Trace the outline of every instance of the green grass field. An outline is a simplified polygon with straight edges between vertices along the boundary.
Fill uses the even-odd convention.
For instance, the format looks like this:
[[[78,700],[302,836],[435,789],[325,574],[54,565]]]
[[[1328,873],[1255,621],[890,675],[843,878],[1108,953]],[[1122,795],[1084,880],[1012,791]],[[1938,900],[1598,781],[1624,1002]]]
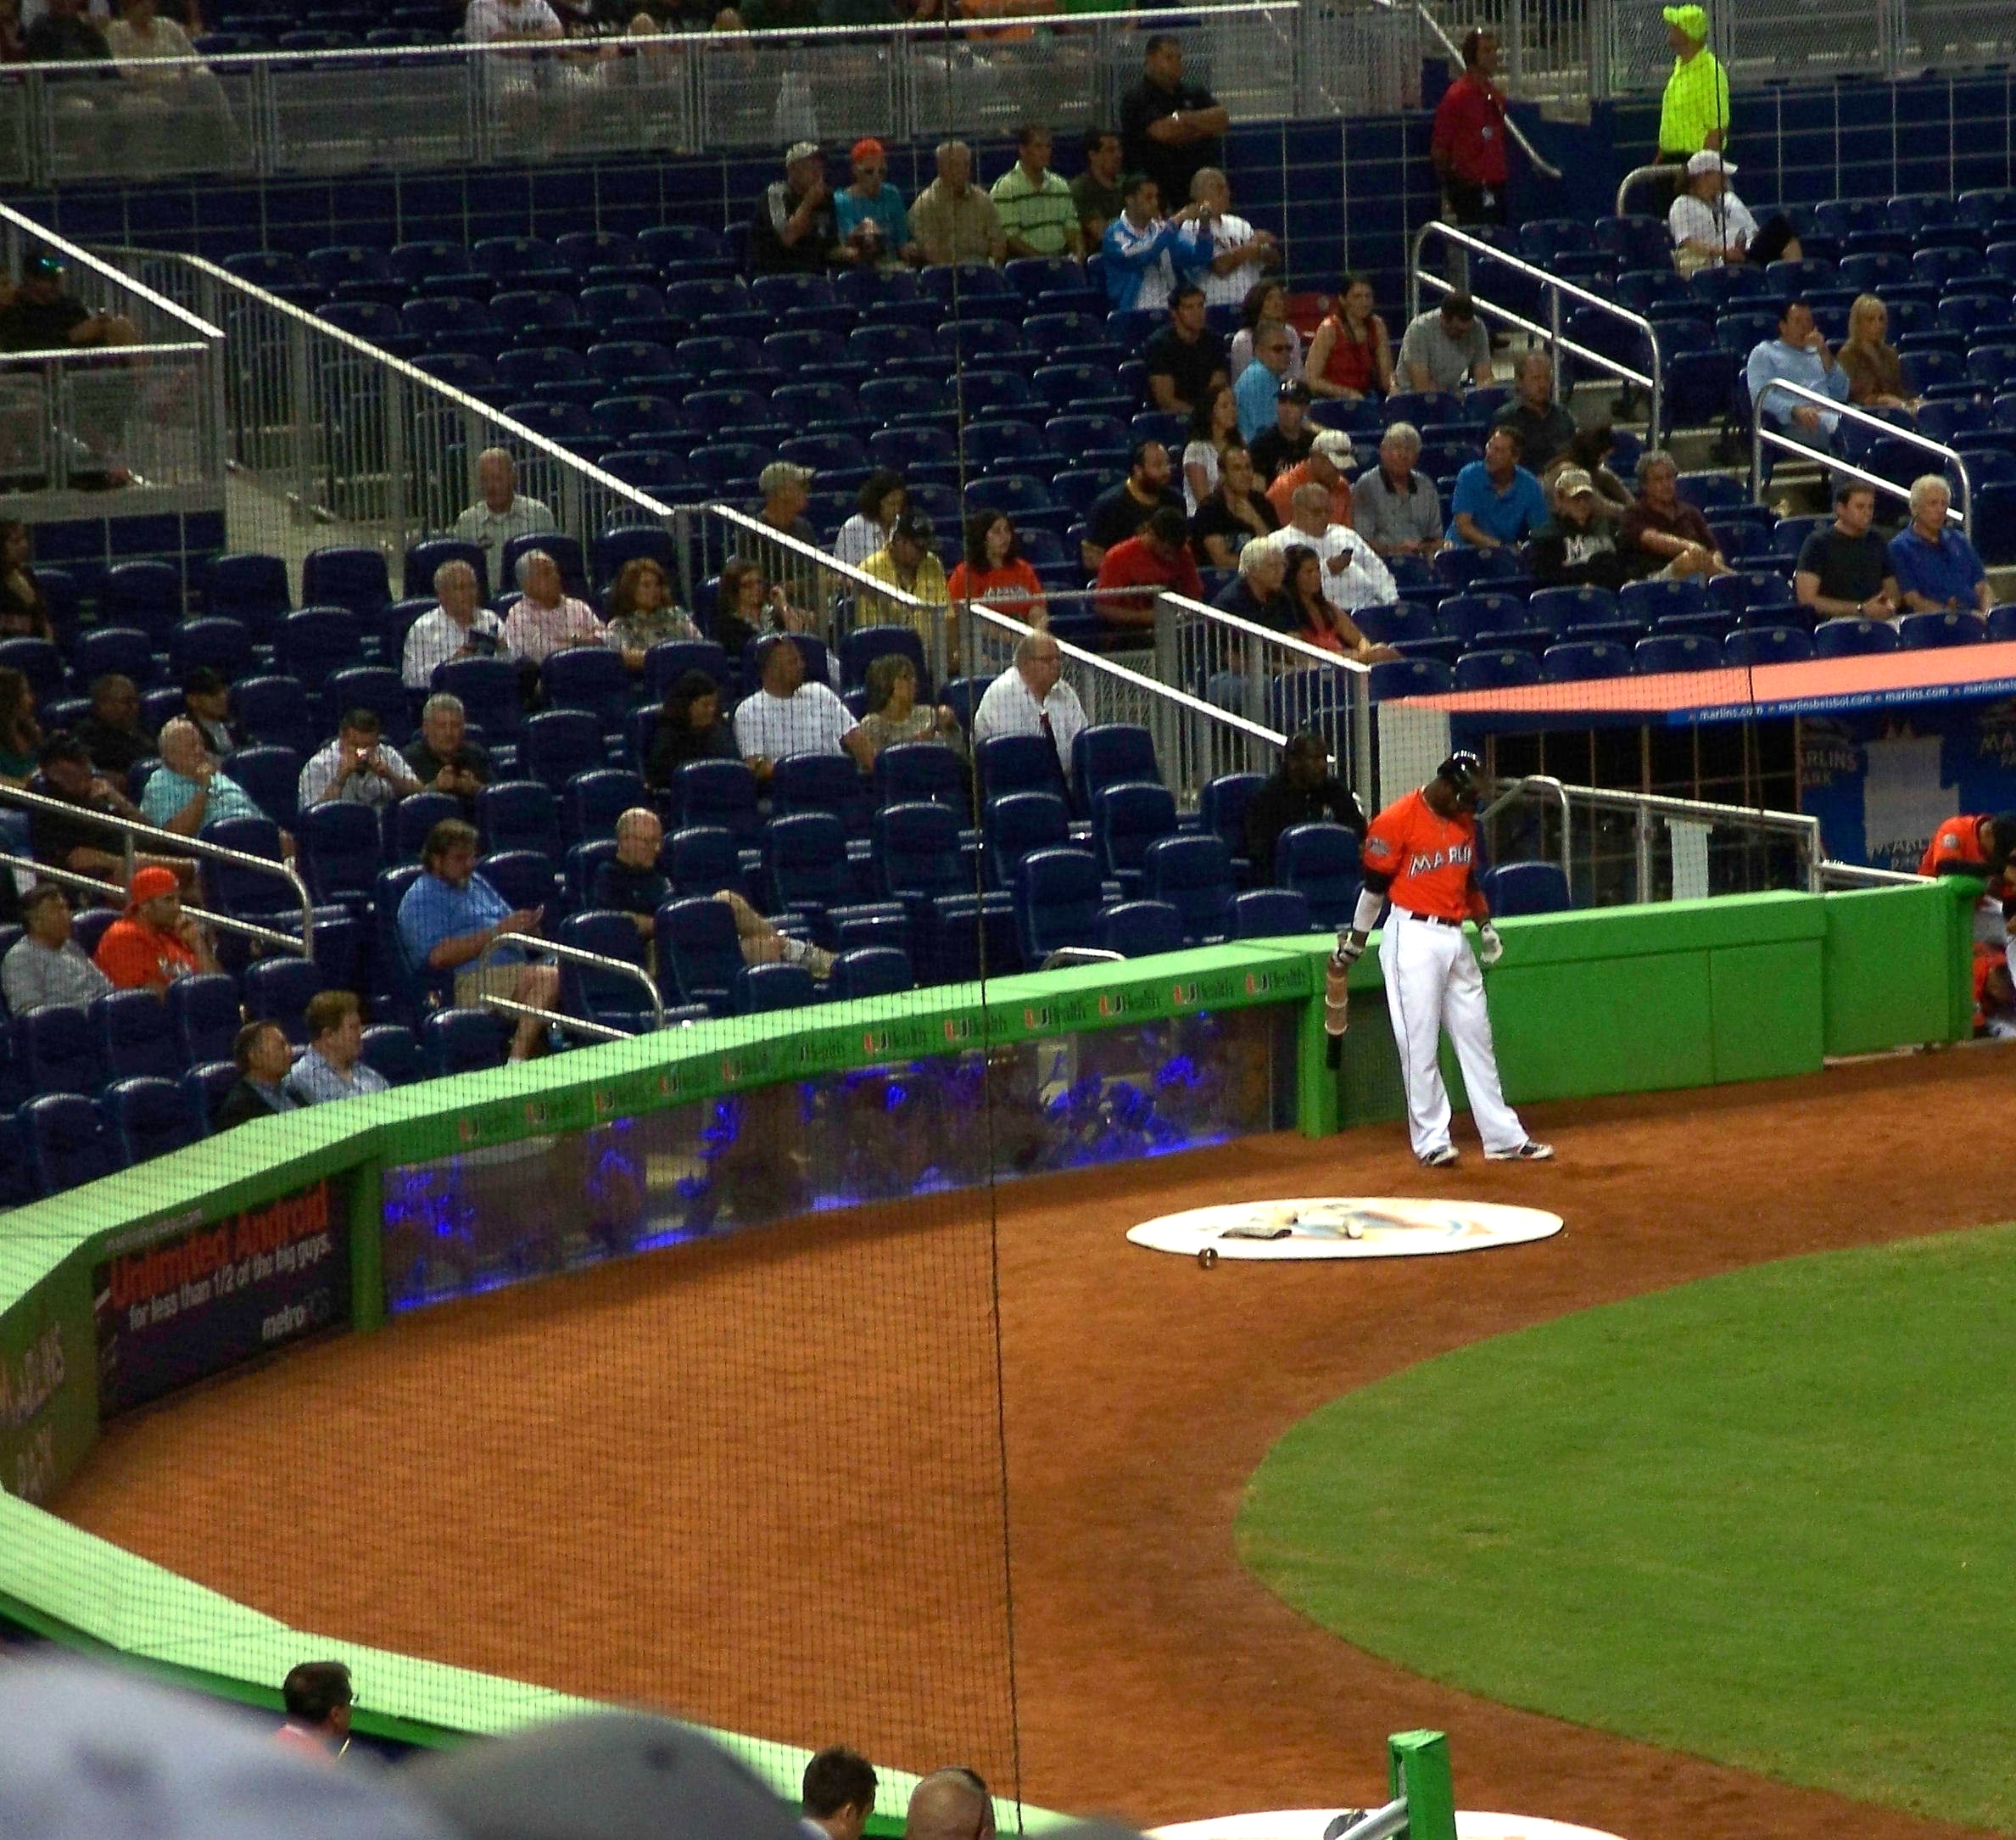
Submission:
[[[1253,1478],[1237,1528],[1242,1557],[1276,1592],[1321,1625],[1371,1652],[1497,1700],[1900,1809],[2016,1831],[2016,1226],[1777,1263],[1575,1316],[1460,1351],[1332,1402],[1287,1434]]]

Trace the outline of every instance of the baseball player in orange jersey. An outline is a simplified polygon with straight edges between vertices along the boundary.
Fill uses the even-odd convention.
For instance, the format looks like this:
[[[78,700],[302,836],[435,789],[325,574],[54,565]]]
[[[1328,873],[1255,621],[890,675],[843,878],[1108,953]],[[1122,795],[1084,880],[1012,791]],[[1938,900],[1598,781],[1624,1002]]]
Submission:
[[[1483,770],[1476,755],[1460,751],[1444,762],[1431,782],[1381,811],[1369,829],[1360,853],[1364,883],[1350,927],[1340,932],[1336,955],[1345,970],[1363,952],[1383,903],[1391,899],[1381,948],[1381,968],[1404,1079],[1411,1147],[1424,1166],[1445,1168],[1459,1160],[1450,1138],[1451,1108],[1438,1060],[1440,1032],[1446,1028],[1455,1051],[1487,1160],[1536,1161],[1551,1158],[1552,1146],[1532,1139],[1502,1095],[1480,968],[1496,965],[1504,949],[1476,877],[1477,809]],[[1478,944],[1474,953],[1462,928],[1466,918],[1478,921]]]

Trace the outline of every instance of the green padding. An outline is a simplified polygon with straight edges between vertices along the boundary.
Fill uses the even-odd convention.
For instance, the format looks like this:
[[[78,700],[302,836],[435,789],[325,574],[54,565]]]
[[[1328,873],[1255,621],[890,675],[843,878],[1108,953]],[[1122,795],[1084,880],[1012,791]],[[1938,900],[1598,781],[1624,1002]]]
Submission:
[[[1782,892],[1533,916],[1500,923],[1508,949],[1502,967],[1583,963],[1593,959],[1695,952],[1733,946],[1822,938],[1825,927],[1823,898],[1809,894]]]
[[[1822,942],[1817,938],[1779,944],[1748,945],[1716,950],[1707,954],[1712,1012],[1714,1077],[1718,1082],[1765,1078],[1819,1070],[1823,1060]]]
[[[1983,885],[1969,878],[1946,878],[1918,886],[1838,892],[1825,897],[1824,994],[1825,1052],[1834,1057],[1882,1052],[1900,1045],[1964,1038],[1971,1026],[1972,989],[1969,976],[1972,909]]]
[[[1522,922],[1507,921],[1505,959],[1487,977],[1487,992],[1500,1071],[1507,1098],[1514,1103],[1634,1090],[1659,1090],[1712,1083],[1717,1077],[1713,1054],[1709,954],[1701,950],[1607,958],[1590,962],[1527,962]]]

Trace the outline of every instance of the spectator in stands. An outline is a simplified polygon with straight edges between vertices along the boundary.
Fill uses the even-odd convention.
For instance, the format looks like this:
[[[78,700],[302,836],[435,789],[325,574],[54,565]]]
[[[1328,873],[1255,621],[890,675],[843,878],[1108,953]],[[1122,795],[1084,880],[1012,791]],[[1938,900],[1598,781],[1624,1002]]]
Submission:
[[[1032,121],[1017,130],[1017,160],[991,187],[991,194],[1005,239],[1005,254],[1013,258],[1083,256],[1086,247],[1069,184],[1050,168],[1053,139],[1047,127]]]
[[[489,579],[494,593],[501,589],[505,576],[503,559],[505,545],[515,538],[553,531],[556,527],[551,511],[542,501],[517,493],[515,460],[507,450],[494,446],[479,455],[477,469],[478,500],[458,515],[451,534],[458,540],[478,545],[485,551]],[[442,573],[437,569],[434,584],[438,596]]]
[[[298,1102],[284,1085],[293,1065],[293,1050],[286,1033],[277,1022],[266,1020],[244,1023],[234,1039],[232,1058],[240,1077],[222,1099],[210,1123],[213,1131],[221,1132],[258,1118],[298,1109]]]
[[[1058,642],[1049,633],[1031,631],[1016,641],[1013,668],[997,675],[982,696],[974,713],[971,735],[975,750],[988,741],[1005,735],[1042,734],[1054,744],[1061,773],[1068,775],[1075,737],[1087,725],[1085,713],[1075,691],[1062,680],[1063,656]]]
[[[2008,959],[2008,949],[1977,941],[1974,951],[1973,984],[1974,997],[1974,1033],[1976,1038],[2008,1039],[2016,1037],[2016,976],[2013,976]]]
[[[1202,167],[1222,165],[1222,138],[1229,126],[1229,113],[1205,88],[1182,81],[1183,55],[1180,40],[1172,33],[1160,32],[1149,36],[1143,48],[1142,80],[1122,98],[1121,131],[1124,165],[1130,172],[1142,173],[1156,184],[1160,198],[1172,204],[1190,198],[1192,181]]]
[[[1198,207],[1187,206],[1168,221],[1160,217],[1161,200],[1154,180],[1135,171],[1122,182],[1123,209],[1108,225],[1099,249],[1111,309],[1154,311],[1172,302],[1179,288],[1191,283],[1196,273],[1207,266],[1211,246],[1209,232],[1200,223]]]
[[[469,563],[457,560],[442,563],[433,576],[438,606],[416,621],[407,632],[402,653],[401,678],[406,687],[417,690],[429,688],[436,668],[454,659],[495,657],[505,650],[504,626],[494,613],[480,604],[478,577]]]
[[[91,712],[74,725],[73,732],[85,746],[95,767],[123,780],[135,764],[157,753],[157,740],[140,724],[141,697],[133,680],[118,674],[107,674],[93,680],[90,687]],[[4,773],[4,762],[0,760],[0,773]]]
[[[1165,506],[1181,512],[1182,501],[1170,488],[1171,469],[1168,451],[1159,441],[1143,440],[1132,449],[1126,480],[1095,500],[1089,511],[1086,536],[1080,542],[1081,563],[1088,573],[1097,573],[1108,550],[1134,535],[1157,509]]]
[[[1398,421],[1387,428],[1380,444],[1378,465],[1354,483],[1353,526],[1382,557],[1410,554],[1427,558],[1446,546],[1439,495],[1432,481],[1416,467],[1423,445],[1418,430],[1410,423]]]
[[[598,865],[589,892],[589,907],[628,914],[643,940],[653,940],[656,909],[671,898],[670,883],[659,862],[665,836],[658,815],[645,807],[633,807],[619,815],[614,831],[615,853]]]
[[[304,763],[299,780],[298,803],[302,810],[322,803],[360,804],[382,815],[400,799],[423,789],[403,756],[383,738],[383,722],[375,710],[360,707],[346,711],[340,719],[338,734]]]
[[[1523,445],[1516,429],[1501,423],[1494,426],[1486,439],[1483,458],[1466,464],[1458,474],[1451,504],[1455,541],[1465,546],[1489,549],[1520,543],[1537,531],[1549,520],[1545,497],[1535,476],[1520,463]]]
[[[1543,485],[1551,495],[1559,474],[1571,467],[1588,473],[1595,493],[1595,516],[1605,523],[1616,523],[1633,504],[1633,494],[1606,463],[1616,447],[1616,434],[1611,423],[1606,422],[1578,430],[1565,450],[1539,472]]]
[[[513,658],[540,666],[556,652],[574,646],[600,646],[606,641],[602,621],[587,603],[567,594],[557,562],[544,551],[525,551],[517,559],[515,573],[521,596],[504,620],[502,630],[506,650]]]
[[[667,687],[644,776],[654,791],[670,791],[676,786],[679,770],[690,760],[712,758],[741,759],[732,730],[722,716],[720,686],[711,675],[697,669],[687,671]]]
[[[811,1758],[803,1774],[801,1787],[802,1819],[809,1840],[863,1840],[866,1823],[874,1812],[879,1782],[876,1773],[866,1759],[847,1748],[835,1746],[821,1749]]]
[[[870,663],[866,677],[866,712],[860,728],[874,754],[888,746],[904,742],[924,742],[946,746],[963,755],[965,741],[956,713],[948,706],[918,702],[918,679],[913,663],[901,653],[885,653]]]
[[[547,0],[470,0],[464,25],[465,41],[472,44],[557,42],[565,36],[561,20]]]
[[[181,884],[172,869],[152,865],[136,870],[129,887],[127,905],[120,918],[104,930],[94,954],[97,965],[114,988],[165,991],[168,984],[187,976],[216,971],[218,967],[207,931],[181,909]]]
[[[910,627],[929,647],[940,622],[943,622],[949,660],[956,664],[958,651],[958,629],[950,612],[949,587],[943,567],[934,549],[935,533],[931,520],[920,511],[906,510],[891,529],[887,544],[862,563],[863,573],[925,604],[915,608],[885,596],[865,590],[857,596],[856,618],[858,625],[898,624]]]
[[[1405,387],[1416,392],[1457,394],[1472,386],[1487,386],[1493,381],[1489,336],[1477,319],[1470,294],[1456,290],[1444,295],[1438,306],[1424,310],[1407,327],[1399,355]]]
[[[627,668],[641,673],[650,648],[661,643],[698,640],[703,636],[687,613],[674,603],[663,568],[650,557],[634,557],[623,566],[607,594],[608,618],[604,629],[604,641],[621,652]]]
[[[479,972],[475,963],[495,939],[537,938],[544,909],[513,910],[495,887],[475,870],[478,833],[460,819],[445,819],[433,827],[422,850],[422,873],[408,888],[399,904],[396,926],[411,965],[424,971],[454,971],[455,1004],[473,1008],[486,993],[504,996],[527,1005],[550,1011],[556,1007],[559,988],[557,966],[528,963],[523,948],[513,943],[501,947]],[[529,1060],[543,1050],[546,1026],[534,1016],[518,1021],[510,1052],[511,1060]]]
[[[286,1077],[284,1089],[298,1105],[309,1106],[388,1091],[389,1082],[361,1060],[363,1023],[358,997],[349,990],[331,989],[317,993],[307,1004],[304,1021],[310,1044]]]
[[[1617,540],[1628,573],[1634,579],[1707,579],[1729,571],[1700,511],[1678,496],[1678,467],[1667,454],[1653,449],[1642,455],[1637,468],[1638,497],[1620,520]]]
[[[18,1019],[40,1009],[59,1006],[81,1009],[113,987],[110,980],[72,938],[72,907],[62,886],[53,882],[39,882],[22,898],[21,910],[25,932],[0,960],[0,986],[8,1013]]]
[[[1773,215],[1762,227],[1727,182],[1738,168],[1717,152],[1704,148],[1686,160],[1684,185],[1668,210],[1668,228],[1675,249],[1675,266],[1689,276],[1702,269],[1748,262],[1761,268],[1777,260],[1801,260],[1804,253],[1790,220],[1781,213]]]
[[[827,684],[806,681],[804,657],[800,647],[785,635],[773,635],[763,640],[757,652],[758,690],[743,699],[734,713],[733,727],[739,751],[760,782],[768,780],[778,761],[808,753],[846,754],[865,772],[872,764],[872,748],[851,712]]]
[[[35,771],[44,735],[36,714],[36,703],[33,688],[25,674],[12,667],[0,666],[0,782],[24,787]]]
[[[1497,411],[1492,425],[1511,428],[1520,435],[1522,464],[1537,477],[1568,446],[1578,429],[1573,416],[1554,395],[1553,361],[1545,350],[1532,346],[1520,355],[1514,363],[1515,395]]]
[[[1252,361],[1237,371],[1237,380],[1232,390],[1239,436],[1243,442],[1256,440],[1275,425],[1283,386],[1288,380],[1294,345],[1285,324],[1262,322],[1255,335]]]
[[[20,352],[135,344],[138,336],[131,322],[121,314],[92,311],[64,289],[64,264],[53,254],[37,254],[24,260],[20,282],[11,299],[0,310],[0,350]],[[62,17],[61,23],[97,38],[96,32],[73,12]],[[30,33],[31,37],[59,20],[54,10]],[[52,4],[70,4],[72,0],[52,0]],[[102,41],[98,41],[100,56],[105,55]]]
[[[928,266],[962,263],[1001,263],[1005,258],[1007,239],[993,199],[971,182],[972,155],[966,143],[957,139],[941,142],[935,149],[936,177],[920,192],[911,210],[911,227]]]
[[[183,680],[183,715],[196,726],[207,747],[221,758],[244,743],[244,731],[231,715],[231,685],[222,674],[213,667],[201,666],[193,668]]]
[[[1805,299],[1795,299],[1782,305],[1777,335],[1757,344],[1747,360],[1745,379],[1754,411],[1779,432],[1832,452],[1836,448],[1839,412],[1781,394],[1759,403],[1766,385],[1775,380],[1793,383],[1840,403],[1849,399],[1848,374],[1839,366]]]
[[[1710,29],[1705,10],[1699,4],[1682,4],[1661,9],[1675,62],[1663,92],[1658,134],[1658,164],[1681,166],[1699,151],[1724,149],[1730,120],[1728,79],[1717,59],[1705,48]]]
[[[1362,839],[1368,825],[1356,796],[1332,772],[1329,753],[1321,735],[1306,728],[1289,736],[1276,769],[1254,794],[1247,808],[1245,828],[1246,853],[1253,863],[1256,879],[1262,886],[1273,881],[1275,849],[1283,831],[1299,824],[1321,822],[1340,825]]]
[[[751,640],[766,632],[808,632],[816,624],[813,617],[791,604],[781,583],[771,581],[757,562],[738,557],[725,562],[718,579],[712,627],[717,640],[735,657]]]
[[[1994,595],[1978,554],[1966,535],[1948,523],[1951,490],[1941,474],[1926,474],[1914,481],[1910,490],[1910,523],[1889,544],[1889,555],[1903,612],[1974,611],[1985,614],[1994,603]]]
[[[1278,529],[1280,521],[1270,501],[1256,488],[1250,453],[1236,441],[1223,450],[1215,492],[1200,503],[1189,525],[1191,548],[1200,568],[1235,568],[1244,548],[1254,539],[1267,537]]]
[[[1503,225],[1507,221],[1508,135],[1505,95],[1495,82],[1499,48],[1495,35],[1487,29],[1472,29],[1462,40],[1463,72],[1447,89],[1434,112],[1429,157],[1440,184],[1442,221],[1457,226]]]
[[[1384,562],[1357,531],[1332,517],[1328,495],[1312,481],[1298,489],[1292,501],[1290,521],[1265,541],[1287,551],[1298,545],[1310,548],[1321,562],[1321,591],[1336,616],[1346,616],[1360,608],[1391,603],[1398,598],[1398,591]],[[1356,657],[1365,645],[1361,636],[1346,641],[1345,651]],[[1291,564],[1287,587],[1293,598],[1297,590],[1296,573]],[[1381,649],[1377,655],[1381,658],[1394,655]],[[1369,657],[1360,662],[1377,662]]]
[[[1311,392],[1323,397],[1353,401],[1392,392],[1394,386],[1393,354],[1386,322],[1374,309],[1374,289],[1367,277],[1348,275],[1331,310],[1318,327],[1311,341],[1305,373]]]
[[[221,769],[194,721],[178,717],[164,724],[158,739],[162,763],[148,777],[139,807],[147,821],[187,837],[196,836],[204,825],[240,818],[262,819],[266,815],[248,791]],[[285,830],[280,833],[283,854],[291,858],[293,842]]]
[[[30,25],[23,38],[23,48],[30,63],[109,60],[109,50],[94,23],[87,17],[84,0],[47,0],[43,15]],[[8,350],[52,349],[46,346],[17,346]]]
[[[811,629],[817,623],[813,611],[822,604],[829,580],[818,563],[799,551],[745,529],[736,539],[739,552],[758,562],[785,609],[779,616],[791,629]],[[815,552],[819,547],[818,534],[806,515],[816,469],[780,459],[766,465],[757,478],[762,502],[755,515],[758,523]]]
[[[965,607],[978,602],[1030,625],[1043,626],[1048,619],[1047,602],[1040,578],[1021,554],[1014,524],[1005,512],[990,511],[976,513],[967,520],[962,558],[947,582],[948,596],[956,613],[963,617]]]
[[[1820,618],[1857,617],[1888,621],[1898,616],[1901,597],[1888,545],[1873,528],[1876,503],[1874,489],[1845,477],[1835,486],[1835,518],[1832,526],[1814,531],[1803,543],[1794,575],[1795,593],[1799,603]]]
[[[1274,423],[1249,442],[1258,481],[1266,489],[1282,473],[1308,459],[1319,429],[1307,417],[1311,393],[1306,381],[1290,380],[1282,383],[1276,391]]]
[[[830,266],[858,261],[857,247],[841,239],[831,192],[827,182],[824,152],[814,141],[801,141],[790,145],[785,156],[785,176],[768,186],[757,199],[751,221],[748,260],[754,273],[792,272],[820,273]]]
[[[43,593],[31,563],[32,544],[29,526],[17,520],[0,520],[0,640],[25,637],[52,640],[55,638]]]
[[[154,83],[180,84],[186,76],[208,76],[208,70],[193,64],[185,70],[147,70],[146,66],[165,59],[194,60],[196,53],[187,31],[175,19],[158,16],[154,0],[120,0],[119,16],[108,23],[104,35],[109,52],[126,77]]]
[[[1317,431],[1306,459],[1278,472],[1267,489],[1268,500],[1283,523],[1288,522],[1295,494],[1304,484],[1322,486],[1329,497],[1331,523],[1347,526],[1353,522],[1353,491],[1349,473],[1355,467],[1355,452],[1349,436],[1340,430],[1326,428]]]
[[[1224,338],[1209,327],[1203,290],[1192,282],[1178,287],[1170,301],[1170,321],[1150,338],[1144,350],[1150,400],[1158,411],[1188,417],[1227,380],[1227,358]]]
[[[885,265],[922,262],[923,252],[913,238],[902,193],[886,180],[887,163],[884,144],[871,136],[857,142],[850,152],[851,183],[835,196],[833,203],[838,236],[863,264]]]
[[[1215,596],[1212,604],[1220,610],[1272,630],[1290,634],[1298,628],[1298,617],[1286,594],[1286,552],[1271,542],[1248,541],[1239,551],[1237,579]]]
[[[1138,533],[1107,550],[1096,579],[1094,610],[1099,621],[1101,646],[1109,650],[1152,644],[1158,590],[1167,590],[1201,602],[1204,598],[1203,585],[1187,546],[1187,523],[1179,508],[1170,506],[1155,508]]]
[[[1240,304],[1241,328],[1232,338],[1228,353],[1228,373],[1235,386],[1259,356],[1258,345],[1264,328],[1279,327],[1287,335],[1289,349],[1288,366],[1282,376],[1297,380],[1304,375],[1301,334],[1288,319],[1288,294],[1279,279],[1261,279],[1248,288]]]
[[[347,1748],[354,1694],[349,1668],[338,1661],[302,1663],[291,1669],[282,1682],[282,1695],[286,1721],[274,1737],[284,1748],[304,1751],[323,1761]]]
[[[1836,354],[1837,363],[1848,379],[1848,401],[1863,408],[1918,410],[1920,400],[1907,394],[1897,350],[1887,342],[1887,309],[1882,299],[1872,293],[1858,295],[1850,309],[1846,337]]]
[[[1535,579],[1544,587],[1594,585],[1614,591],[1623,584],[1627,573],[1625,558],[1619,553],[1611,527],[1597,517],[1595,486],[1586,472],[1570,467],[1558,474],[1554,499],[1555,517],[1536,534],[1531,548],[1531,564]]]
[[[409,742],[404,754],[407,765],[427,789],[444,792],[461,800],[466,814],[473,814],[476,795],[492,778],[492,764],[484,746],[466,737],[466,709],[459,696],[438,691],[427,698],[422,713],[421,732]]]
[[[38,772],[27,788],[52,800],[75,807],[81,814],[75,818],[37,808],[30,814],[30,851],[37,861],[75,873],[115,880],[125,876],[124,833],[115,827],[91,821],[90,813],[139,820],[140,808],[95,770],[82,741],[60,730],[44,740],[37,756]],[[142,864],[170,860],[144,855],[138,858]],[[193,872],[184,861],[178,865],[183,875]]]
[[[1280,267],[1282,257],[1278,241],[1270,232],[1259,228],[1231,211],[1230,187],[1224,172],[1215,166],[1204,166],[1193,176],[1188,197],[1192,204],[1201,206],[1207,215],[1199,220],[1209,227],[1214,253],[1201,277],[1207,305],[1241,306],[1267,270]]]
[[[1120,215],[1124,204],[1121,181],[1124,163],[1120,137],[1110,128],[1097,126],[1087,128],[1083,137],[1085,169],[1069,185],[1087,251],[1100,249],[1108,227]]]
[[[841,526],[834,541],[833,554],[843,563],[857,568],[887,543],[889,534],[907,503],[907,488],[902,474],[892,468],[882,467],[872,470],[858,493],[856,512]]]
[[[1221,453],[1228,445],[1240,443],[1240,411],[1233,391],[1221,381],[1205,394],[1191,413],[1187,440],[1182,454],[1184,499],[1187,516],[1193,517],[1200,505],[1216,491]]]

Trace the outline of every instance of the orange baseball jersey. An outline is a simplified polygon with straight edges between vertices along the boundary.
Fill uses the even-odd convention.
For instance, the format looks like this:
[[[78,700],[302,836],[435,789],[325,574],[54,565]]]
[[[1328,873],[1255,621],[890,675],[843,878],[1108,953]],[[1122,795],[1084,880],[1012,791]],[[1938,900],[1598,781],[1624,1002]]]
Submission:
[[[1416,914],[1458,922],[1467,917],[1487,918],[1489,909],[1475,881],[1476,827],[1473,818],[1460,813],[1447,819],[1436,814],[1418,788],[1380,813],[1368,831],[1360,853],[1365,869],[1392,879],[1388,894],[1394,905]]]
[[[1918,874],[1929,878],[1941,873],[1976,871],[1987,876],[1987,859],[1981,837],[1982,827],[1990,821],[1985,816],[1960,815],[1948,819],[1938,827],[1920,862]]]

